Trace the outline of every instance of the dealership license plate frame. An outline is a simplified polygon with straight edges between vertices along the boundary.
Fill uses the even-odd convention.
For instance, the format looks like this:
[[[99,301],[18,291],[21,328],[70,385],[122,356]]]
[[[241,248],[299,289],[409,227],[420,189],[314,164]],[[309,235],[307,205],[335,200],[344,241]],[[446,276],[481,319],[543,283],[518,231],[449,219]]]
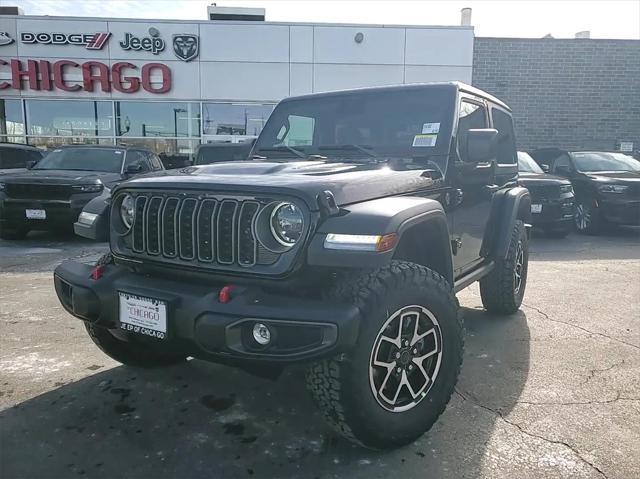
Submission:
[[[41,208],[29,208],[25,209],[25,217],[30,220],[45,220],[47,219],[46,210]]]
[[[542,213],[543,205],[541,204],[531,204],[531,212],[535,214],[538,214]]]
[[[168,302],[165,300],[123,291],[118,291],[118,316],[120,329],[126,332],[162,341],[167,339],[168,335],[168,317],[169,311]],[[128,309],[129,306],[137,306],[149,312],[150,316],[157,312],[158,318],[151,317],[146,318],[133,317]]]

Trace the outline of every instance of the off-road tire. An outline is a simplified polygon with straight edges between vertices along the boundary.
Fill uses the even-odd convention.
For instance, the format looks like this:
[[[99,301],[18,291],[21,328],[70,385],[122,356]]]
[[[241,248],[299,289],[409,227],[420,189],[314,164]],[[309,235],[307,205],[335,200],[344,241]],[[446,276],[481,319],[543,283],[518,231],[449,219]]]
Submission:
[[[528,268],[528,240],[525,226],[523,221],[517,220],[512,230],[510,242],[507,256],[496,260],[493,270],[486,276],[480,280],[480,290],[483,306],[489,312],[502,315],[514,314],[521,306],[526,287]],[[523,251],[522,277],[519,288],[514,274],[518,258],[518,247],[520,243]]]
[[[154,348],[150,345],[132,338],[126,340],[117,338],[109,329],[104,328],[85,322],[85,327],[92,341],[108,356],[124,365],[143,368],[160,368],[165,367],[185,361],[186,357],[183,355],[172,353],[168,353]],[[126,338],[126,333],[122,332],[123,338]]]
[[[28,230],[24,228],[8,229],[2,228],[0,231],[0,239],[7,240],[20,240],[25,239],[28,232]]]
[[[328,299],[356,305],[360,309],[362,319],[357,344],[347,354],[312,364],[307,371],[307,386],[329,424],[339,433],[353,442],[372,449],[390,449],[409,444],[429,430],[444,410],[453,392],[460,371],[464,344],[464,329],[458,303],[451,286],[441,275],[423,266],[401,261],[392,261],[390,265],[377,269],[346,275],[338,280]],[[409,410],[402,412],[392,412],[382,407],[375,398],[370,382],[369,372],[372,350],[377,337],[390,315],[407,305],[417,305],[429,309],[437,319],[442,335],[442,355],[439,371],[425,397]]]

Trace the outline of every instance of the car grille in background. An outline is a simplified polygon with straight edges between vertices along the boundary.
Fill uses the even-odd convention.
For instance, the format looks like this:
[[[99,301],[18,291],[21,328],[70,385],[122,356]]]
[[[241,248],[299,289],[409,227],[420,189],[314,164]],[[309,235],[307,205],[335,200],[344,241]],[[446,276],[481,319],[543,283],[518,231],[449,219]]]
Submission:
[[[240,200],[224,198],[204,198],[193,196],[166,196],[158,194],[136,195],[132,244],[134,253],[155,257],[159,262],[164,258],[190,262],[231,266],[251,267],[257,264],[268,265],[275,263],[280,256],[264,248],[256,239],[253,224],[264,205],[255,200]]]
[[[7,196],[11,198],[24,199],[62,200],[68,200],[72,194],[72,188],[70,185],[30,184],[7,183],[5,189]]]
[[[560,185],[526,185],[526,187],[529,191],[532,197],[532,201],[546,199],[552,199],[560,197]]]

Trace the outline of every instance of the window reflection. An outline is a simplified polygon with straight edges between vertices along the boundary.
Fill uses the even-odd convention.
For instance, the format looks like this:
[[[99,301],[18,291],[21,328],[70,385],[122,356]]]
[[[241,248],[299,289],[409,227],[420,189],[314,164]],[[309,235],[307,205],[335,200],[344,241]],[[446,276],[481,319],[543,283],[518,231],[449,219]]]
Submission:
[[[183,139],[157,138],[118,138],[116,143],[123,145],[148,148],[158,154],[165,165],[178,165],[182,166],[187,164],[193,159],[195,151],[200,142],[199,140]]]
[[[54,149],[64,145],[89,145],[93,144],[108,145],[113,145],[113,138],[107,138],[77,137],[28,137],[28,144],[47,150]]]
[[[116,135],[126,137],[200,137],[200,117],[199,104],[194,102],[128,102],[115,102],[116,120]]]
[[[218,103],[203,103],[203,113],[204,121],[203,130],[205,135],[227,135],[258,136],[275,106],[271,104],[240,104]]]
[[[7,138],[6,135],[10,135],[22,137],[25,133],[22,109],[21,100],[6,100],[0,98],[0,141],[8,141],[13,142],[11,138]]]
[[[27,120],[29,128],[29,135],[48,136],[71,136],[75,137],[86,136],[113,136],[113,124],[112,103],[108,101],[38,100],[26,100],[26,106]]]

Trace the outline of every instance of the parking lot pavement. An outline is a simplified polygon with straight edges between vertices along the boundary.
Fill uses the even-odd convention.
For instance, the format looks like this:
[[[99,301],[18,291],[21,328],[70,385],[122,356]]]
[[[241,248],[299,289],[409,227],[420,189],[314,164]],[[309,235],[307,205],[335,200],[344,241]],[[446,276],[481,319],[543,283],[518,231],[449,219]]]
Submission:
[[[628,478],[640,476],[640,237],[637,231],[622,230],[603,237],[569,236],[566,240],[532,239],[529,283],[522,311],[505,319],[483,313],[477,286],[459,294],[467,329],[466,352],[460,380],[448,408],[432,430],[414,444],[394,452],[374,452],[354,447],[329,432],[304,390],[301,371],[291,370],[275,381],[255,378],[241,371],[197,361],[164,370],[142,370],[124,367],[108,359],[90,342],[80,322],[61,310],[52,288],[51,269],[64,258],[96,259],[107,246],[40,236],[21,242],[0,242],[0,476],[4,478],[113,477],[252,477],[351,478],[426,477],[477,478],[584,477]]]

